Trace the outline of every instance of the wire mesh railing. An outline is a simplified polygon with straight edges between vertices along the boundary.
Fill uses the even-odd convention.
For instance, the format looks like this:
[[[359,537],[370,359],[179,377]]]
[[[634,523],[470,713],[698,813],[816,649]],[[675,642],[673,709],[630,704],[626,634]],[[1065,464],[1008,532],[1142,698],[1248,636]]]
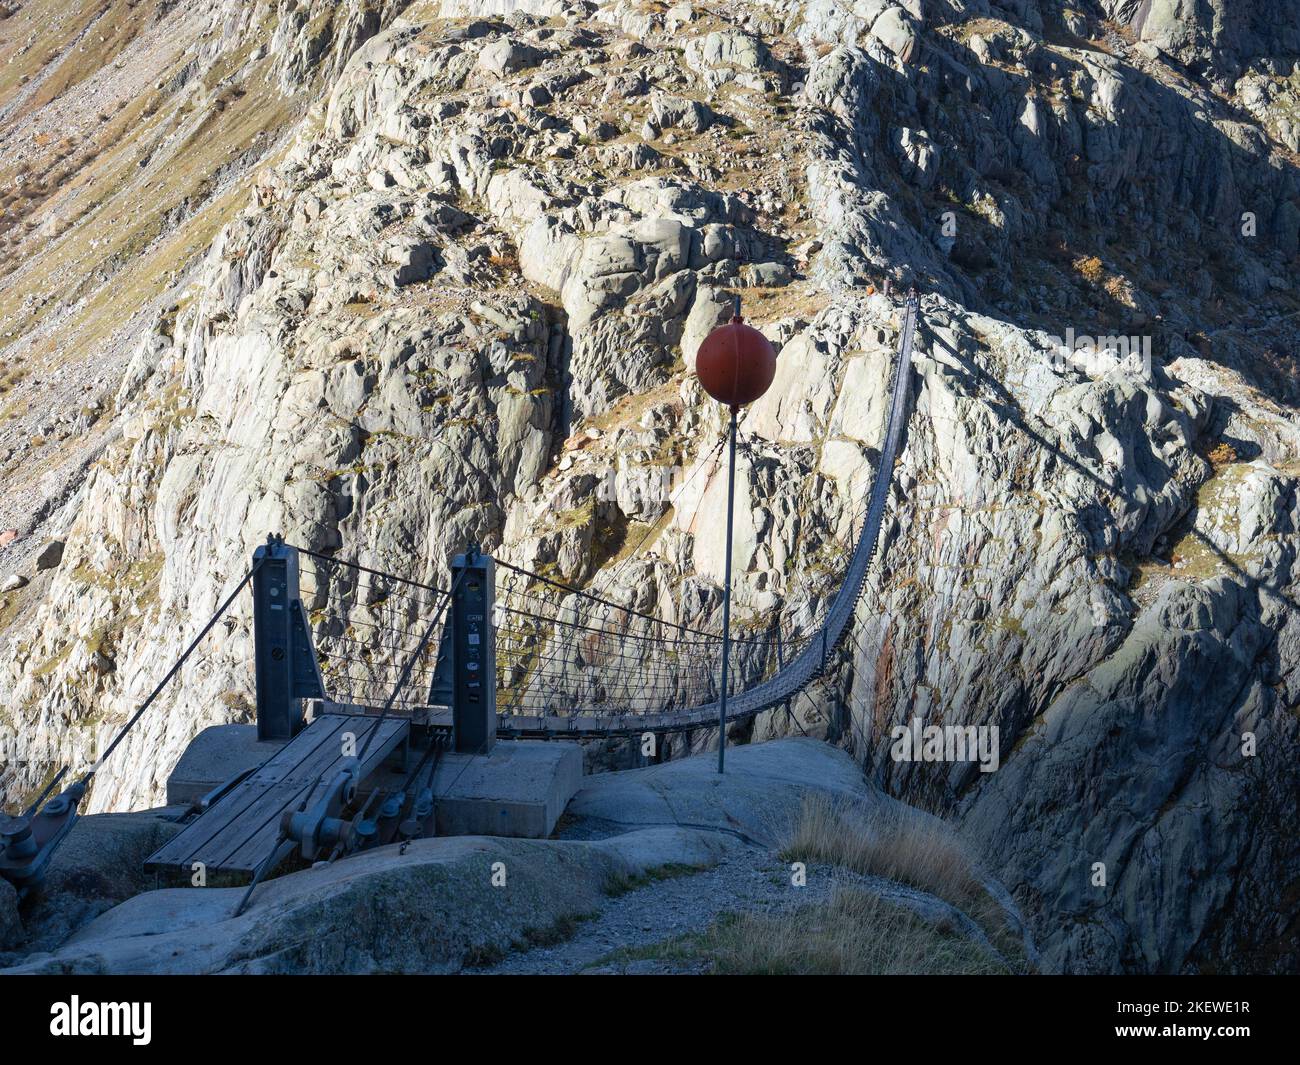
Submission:
[[[316,652],[329,699],[336,703],[367,707],[383,706],[391,697],[393,709],[408,711],[428,705],[445,615],[430,640],[420,645],[428,619],[436,617],[448,593],[446,589],[363,566],[355,562],[299,548],[301,596],[311,628]],[[408,680],[399,686],[400,675],[410,661]]]
[[[717,699],[722,637],[648,615],[589,593],[569,590],[512,566],[498,582],[495,617],[498,670],[498,708],[501,713],[550,716],[583,713],[629,714],[670,711]],[[771,671],[777,659],[773,637],[767,633],[738,634],[732,642],[738,663],[730,688],[738,689]]]
[[[709,703],[718,699],[722,635],[650,615],[586,590],[572,588],[508,563],[500,563],[492,622],[495,632],[498,711],[504,714],[547,716],[663,713]],[[423,629],[448,594],[446,589],[299,548],[301,593],[329,701],[364,708],[381,706],[391,698],[394,711],[408,712],[429,706],[445,619],[438,624],[434,637],[421,646]],[[761,626],[741,622],[733,633],[729,696],[767,680],[815,639],[822,611],[812,611],[804,601],[800,609]],[[410,662],[408,681],[397,690],[399,676]]]

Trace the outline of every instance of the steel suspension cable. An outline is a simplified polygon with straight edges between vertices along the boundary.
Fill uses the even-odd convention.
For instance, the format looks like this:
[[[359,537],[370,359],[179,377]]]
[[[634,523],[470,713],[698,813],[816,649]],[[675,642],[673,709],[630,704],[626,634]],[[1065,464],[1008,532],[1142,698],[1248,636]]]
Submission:
[[[385,579],[392,580],[440,594],[446,594],[446,590],[435,586],[368,567],[350,560],[333,557],[293,544],[287,544],[301,553],[332,566],[341,566]]]
[[[95,774],[149,708],[157,697],[179,672],[192,653],[225,613],[235,599],[251,580],[261,564],[259,559],[246,573],[234,590],[230,593],[198,634],[191,642],[176,662],[111,742],[107,748],[81,779],[80,783],[84,786],[89,784]]]
[[[662,619],[631,607],[625,606],[586,591],[501,560],[494,558],[495,562],[502,567],[534,580],[544,583],[568,594],[575,595],[610,609],[618,610],[654,623],[670,627],[693,635],[720,640],[721,636]]]
[[[394,688],[370,731],[358,757],[358,761],[363,763],[370,746],[401,691],[407,682],[416,662],[429,642],[459,588],[467,570],[462,570],[455,578],[450,591],[446,593],[442,604],[424,632],[419,645],[408,659]]]

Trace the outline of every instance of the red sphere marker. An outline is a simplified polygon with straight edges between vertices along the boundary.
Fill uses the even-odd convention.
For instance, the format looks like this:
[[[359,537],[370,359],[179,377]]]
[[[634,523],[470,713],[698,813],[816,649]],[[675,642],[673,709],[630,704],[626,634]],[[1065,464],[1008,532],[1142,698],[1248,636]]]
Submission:
[[[771,344],[761,332],[745,324],[737,314],[728,324],[716,328],[700,345],[696,358],[696,372],[703,388],[716,400],[734,409],[751,403],[762,396],[773,382],[776,370],[776,354]]]
[[[743,323],[737,297],[736,314],[728,324],[718,327],[701,343],[696,356],[696,372],[702,386],[710,396],[730,408],[729,435],[728,492],[726,526],[723,614],[723,639],[719,699],[719,726],[718,771],[724,773],[729,677],[732,550],[735,503],[736,441],[739,408],[760,398],[772,384],[776,370],[776,354],[771,344],[761,332]]]

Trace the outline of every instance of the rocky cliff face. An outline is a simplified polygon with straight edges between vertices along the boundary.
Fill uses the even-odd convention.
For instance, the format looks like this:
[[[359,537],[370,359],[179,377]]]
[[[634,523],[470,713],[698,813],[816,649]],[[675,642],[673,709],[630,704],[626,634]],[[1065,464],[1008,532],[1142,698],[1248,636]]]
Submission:
[[[710,457],[723,425],[689,373],[695,349],[736,295],[781,350],[777,383],[742,421],[736,596],[741,622],[813,611],[834,583],[879,444],[899,306],[881,290],[915,281],[924,294],[914,417],[891,508],[888,543],[833,681],[794,708],[794,722],[849,747],[887,791],[958,818],[1034,922],[1046,968],[1078,971],[1294,968],[1295,815],[1300,653],[1300,429],[1296,416],[1294,261],[1300,242],[1294,45],[1262,30],[1264,4],[1209,18],[1182,5],[868,2],[592,3],[449,0],[409,4],[183,5],[158,17],[194,23],[231,91],[254,85],[280,108],[284,147],[245,155],[228,181],[233,207],[206,249],[125,328],[130,357],[104,356],[103,414],[53,456],[71,486],[49,510],[66,545],[57,570],[10,597],[3,689],[16,793],[123,721],[237,579],[265,533],[425,579],[468,542],[692,624],[718,624],[725,484]],[[97,779],[96,810],[146,804],[199,728],[248,714],[247,606]],[[912,721],[998,727],[1001,768],[896,761],[890,727]],[[20,328],[8,352],[67,326],[57,318]],[[783,712],[757,721],[756,739],[794,727]],[[1061,351],[1077,335],[1104,338],[1099,350]],[[25,244],[32,270],[51,252]]]

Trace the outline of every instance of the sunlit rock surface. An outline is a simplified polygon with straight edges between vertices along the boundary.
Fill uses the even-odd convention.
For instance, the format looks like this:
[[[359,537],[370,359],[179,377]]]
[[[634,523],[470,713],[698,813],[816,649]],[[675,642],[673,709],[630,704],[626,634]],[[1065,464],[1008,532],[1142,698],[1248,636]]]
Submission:
[[[730,313],[733,296],[781,350],[775,387],[742,418],[735,609],[741,625],[814,616],[836,585],[878,455],[904,287],[922,290],[912,418],[870,587],[827,689],[756,721],[754,740],[805,730],[847,748],[885,792],[956,818],[1024,909],[1053,971],[1295,969],[1291,920],[1300,692],[1300,478],[1294,264],[1300,228],[1293,24],[1260,3],[1222,17],[1177,4],[1106,4],[1079,14],[1041,3],[734,2],[653,7],[559,1],[277,5],[191,2],[169,6],[169,32],[195,41],[194,54],[148,53],[160,115],[195,144],[230,147],[239,164],[200,161],[225,198],[198,230],[194,193],[169,224],[194,238],[179,248],[156,226],[98,274],[116,309],[109,341],[86,332],[95,292],[61,310],[42,269],[89,277],[93,258],[68,242],[99,240],[110,217],[59,215],[61,200],[31,200],[32,231],[5,230],[18,268],[0,282],[24,315],[4,318],[5,361],[26,360],[3,432],[9,522],[21,533],[0,564],[36,579],[4,595],[5,653],[0,680],[12,799],[119,727],[237,580],[267,533],[418,579],[442,579],[448,555],[470,544],[680,622],[720,625],[725,467],[713,452],[724,425],[689,373],[698,342]],[[140,808],[159,802],[167,772],[198,730],[251,712],[247,602],[98,776],[92,810]],[[889,729],[912,720],[999,728],[1001,768],[893,761]],[[0,99],[6,138],[49,124],[61,101],[41,72]],[[1066,335],[1135,338],[1138,360],[1059,350]],[[86,411],[57,425],[36,387],[76,386]],[[48,352],[61,336],[98,368],[88,390]],[[172,143],[146,125],[119,148],[149,159]],[[236,122],[246,98],[277,123],[260,140]],[[47,530],[66,543],[57,569],[31,572]],[[170,263],[156,287],[131,285],[165,249]],[[24,14],[1,25],[10,55]],[[136,183],[131,204],[163,193]]]

